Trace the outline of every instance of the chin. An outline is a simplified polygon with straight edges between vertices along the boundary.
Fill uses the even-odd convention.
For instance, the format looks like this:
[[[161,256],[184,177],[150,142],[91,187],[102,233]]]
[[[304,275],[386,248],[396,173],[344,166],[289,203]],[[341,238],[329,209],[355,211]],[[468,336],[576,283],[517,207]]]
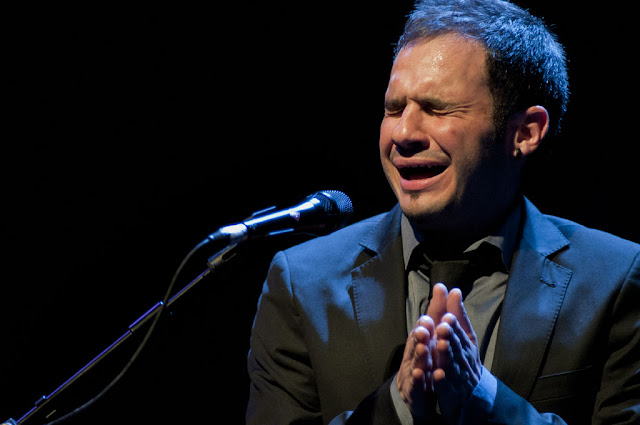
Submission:
[[[451,209],[451,203],[441,199],[436,198],[427,194],[411,192],[409,193],[398,193],[397,197],[402,211],[408,218],[417,223],[425,224],[434,223],[432,224],[440,223],[450,215]]]

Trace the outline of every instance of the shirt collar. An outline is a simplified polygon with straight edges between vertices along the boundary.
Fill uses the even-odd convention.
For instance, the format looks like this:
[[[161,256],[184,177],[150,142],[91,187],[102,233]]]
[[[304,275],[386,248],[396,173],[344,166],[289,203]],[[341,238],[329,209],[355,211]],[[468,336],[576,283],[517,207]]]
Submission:
[[[510,212],[498,231],[479,240],[470,245],[464,252],[468,252],[478,248],[484,241],[500,249],[502,253],[502,260],[507,270],[510,270],[511,260],[516,246],[521,220],[521,203],[517,202]],[[407,269],[413,250],[424,240],[424,236],[413,226],[407,217],[403,214],[401,220],[401,230],[404,265]]]
[[[406,270],[413,251],[420,243],[423,239],[422,234],[416,229],[412,225],[407,217],[402,213],[401,222],[401,232],[403,253],[404,265]]]

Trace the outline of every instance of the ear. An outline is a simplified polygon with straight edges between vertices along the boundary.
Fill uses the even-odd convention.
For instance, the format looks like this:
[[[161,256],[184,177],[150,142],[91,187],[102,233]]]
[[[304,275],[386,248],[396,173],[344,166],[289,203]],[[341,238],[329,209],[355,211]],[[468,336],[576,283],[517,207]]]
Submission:
[[[514,158],[526,157],[537,150],[548,130],[549,124],[549,115],[546,109],[541,106],[532,106],[522,113],[518,114],[513,118],[516,121],[512,123],[514,131],[512,150]]]

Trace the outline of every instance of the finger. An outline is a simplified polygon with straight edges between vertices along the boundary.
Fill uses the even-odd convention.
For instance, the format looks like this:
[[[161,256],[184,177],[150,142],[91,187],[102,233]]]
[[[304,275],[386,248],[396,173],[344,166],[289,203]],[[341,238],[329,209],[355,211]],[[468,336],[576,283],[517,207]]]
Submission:
[[[415,336],[415,328],[409,335],[405,344],[402,361],[402,365],[410,364],[414,356],[414,353],[416,341]]]
[[[464,369],[469,366],[469,361],[467,357],[467,348],[474,348],[471,342],[453,314],[447,313],[443,318],[442,323],[438,326],[437,333],[438,340],[437,345],[438,357],[443,356],[444,359],[450,359],[450,364],[456,364],[459,368]]]
[[[437,340],[435,349],[436,353],[436,365],[437,367],[446,371],[455,361],[454,342],[455,335],[452,327],[448,322],[444,321],[437,327],[436,332]]]
[[[436,369],[434,371],[433,375],[434,383],[436,384],[443,380],[447,374],[445,370],[449,368],[453,361],[453,355],[448,338],[449,338],[451,329],[447,323],[441,323],[436,330],[436,337],[437,341],[434,350],[434,361]]]
[[[420,342],[424,342],[432,336],[435,336],[435,327],[432,319],[426,316],[421,316],[415,324],[406,341],[403,359],[413,357],[416,343]]]
[[[438,385],[439,384],[445,379],[446,375],[445,371],[441,368],[438,368],[434,370],[433,375],[433,379],[434,385]]]
[[[459,325],[473,344],[477,346],[477,338],[463,303],[461,289],[456,288],[452,289],[447,298],[447,302],[446,307],[448,312],[454,315]]]
[[[412,331],[409,335],[406,342],[402,360],[396,379],[396,384],[404,401],[409,403],[411,400],[411,393],[413,390],[414,377],[413,376],[413,362],[415,354],[415,349],[416,341],[414,335],[416,331]]]
[[[435,324],[433,319],[427,315],[422,315],[418,320],[414,329],[421,327],[427,330],[428,331],[430,336],[435,336]]]
[[[439,340],[436,346],[436,364],[437,368],[434,372],[434,379],[438,379],[441,374],[442,378],[444,378],[445,373],[454,363],[454,359],[450,344],[448,340]],[[435,374],[438,370],[443,371],[439,374]]]
[[[435,409],[434,386],[432,376],[432,350],[429,346],[435,342],[435,331],[432,319],[424,315],[417,322],[407,339],[402,363],[396,379],[396,384],[402,398],[414,417],[425,418]]]
[[[422,316],[416,323],[414,328],[409,335],[406,342],[401,365],[397,380],[400,387],[407,389],[412,388],[414,384],[411,381],[419,384],[425,381],[424,375],[428,373],[430,379],[430,374],[432,367],[432,352],[430,346],[435,338],[435,327],[432,319],[426,316]]]
[[[413,369],[413,376],[418,377],[420,373],[424,374],[432,369],[432,359],[429,344],[431,340],[431,333],[425,328],[421,326],[416,329],[416,336],[415,341],[414,356],[412,365]]]
[[[461,324],[453,314],[447,313],[443,318],[441,325],[442,330],[439,334],[437,330],[437,338],[440,338],[440,334],[442,334],[442,338],[446,338],[452,346],[453,356],[467,359],[467,353],[477,352],[475,339],[474,339],[469,337],[468,333],[462,328]],[[475,334],[473,333],[473,329],[471,329],[474,338],[475,338]]]
[[[444,316],[443,321],[437,328],[438,341],[437,346],[437,359],[443,358],[442,362],[438,363],[438,367],[442,368],[450,381],[456,385],[462,384],[461,388],[467,394],[474,389],[480,379],[481,369],[481,363],[478,351],[476,347],[464,331],[453,314],[448,313]]]
[[[447,311],[447,303],[448,291],[445,285],[438,283],[433,286],[432,292],[432,298],[429,303],[427,311],[427,315],[432,318],[435,325],[437,326],[440,322],[442,318]]]
[[[433,349],[432,347],[435,342],[435,325],[431,317],[424,315],[419,318],[413,331],[415,343],[414,352],[414,368],[419,368],[425,371],[430,371],[432,366],[432,359],[431,357]]]

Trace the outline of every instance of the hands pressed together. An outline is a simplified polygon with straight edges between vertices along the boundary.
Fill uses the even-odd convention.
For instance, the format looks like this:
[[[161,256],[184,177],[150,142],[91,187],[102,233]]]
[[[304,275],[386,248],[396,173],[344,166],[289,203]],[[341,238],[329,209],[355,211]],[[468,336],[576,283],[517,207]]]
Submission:
[[[462,295],[460,289],[452,289],[450,294],[444,285],[440,283],[435,285],[427,313],[419,319],[409,336],[406,343],[402,361],[396,381],[401,396],[418,423],[428,421],[436,415],[436,402],[448,423],[455,423],[464,403],[471,395],[481,378],[482,364],[477,347],[477,338],[469,320],[462,302]]]

